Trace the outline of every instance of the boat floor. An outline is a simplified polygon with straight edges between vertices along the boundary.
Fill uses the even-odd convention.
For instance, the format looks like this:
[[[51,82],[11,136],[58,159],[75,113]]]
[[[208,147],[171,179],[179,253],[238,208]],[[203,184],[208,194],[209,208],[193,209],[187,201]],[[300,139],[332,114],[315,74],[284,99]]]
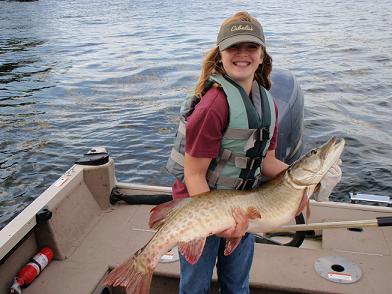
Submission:
[[[387,227],[383,228],[366,228],[361,232],[353,232],[346,229],[334,229],[324,230],[322,244],[318,246],[295,248],[283,246],[256,244],[254,261],[250,275],[250,279],[252,288],[251,293],[385,293],[392,293],[392,229]],[[116,205],[111,208],[103,211],[92,221],[87,234],[73,246],[73,250],[65,260],[54,260],[28,288],[24,289],[23,294],[39,294],[102,293],[97,286],[110,267],[119,264],[137,250],[146,244],[153,234],[147,227],[150,205]],[[314,270],[314,262],[320,257],[329,255],[345,257],[358,265],[362,270],[362,277],[358,282],[351,284],[344,284],[334,283],[320,277]],[[173,293],[177,292],[179,265],[177,261],[173,263],[160,263],[157,268],[153,279],[151,293]],[[333,215],[330,210],[326,216],[323,206],[313,208],[313,214],[319,217],[318,221],[364,219],[364,212],[359,209],[334,208]],[[366,219],[381,215],[377,212],[367,212]],[[217,293],[215,283],[212,292]],[[123,293],[123,291],[113,291],[113,293]]]

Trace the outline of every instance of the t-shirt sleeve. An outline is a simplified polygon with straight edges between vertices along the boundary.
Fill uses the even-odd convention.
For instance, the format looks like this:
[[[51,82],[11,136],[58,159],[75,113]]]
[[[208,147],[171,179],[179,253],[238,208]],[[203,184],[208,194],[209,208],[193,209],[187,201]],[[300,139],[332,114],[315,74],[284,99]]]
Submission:
[[[278,132],[278,108],[274,98],[274,103],[276,118],[276,122],[273,135],[271,139],[270,144],[268,150],[275,150],[277,146]]]
[[[223,92],[219,88],[212,87],[201,99],[201,100],[196,106],[192,114],[188,117],[186,125],[186,133],[185,152],[194,157],[211,158],[216,158],[219,153],[224,130],[225,130],[228,120],[228,105]]]

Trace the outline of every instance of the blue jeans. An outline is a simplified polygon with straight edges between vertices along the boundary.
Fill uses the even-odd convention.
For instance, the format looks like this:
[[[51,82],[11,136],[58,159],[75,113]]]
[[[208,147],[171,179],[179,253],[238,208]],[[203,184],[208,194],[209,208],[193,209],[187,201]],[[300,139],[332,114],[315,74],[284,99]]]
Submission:
[[[183,256],[180,255],[180,294],[204,294],[209,292],[212,275],[215,264],[217,265],[218,283],[221,294],[249,294],[249,273],[252,263],[254,251],[254,235],[250,234],[245,234],[237,248],[228,256],[224,256],[224,251],[226,239],[218,237],[214,235],[207,238],[203,252],[197,263],[193,265],[188,263]]]

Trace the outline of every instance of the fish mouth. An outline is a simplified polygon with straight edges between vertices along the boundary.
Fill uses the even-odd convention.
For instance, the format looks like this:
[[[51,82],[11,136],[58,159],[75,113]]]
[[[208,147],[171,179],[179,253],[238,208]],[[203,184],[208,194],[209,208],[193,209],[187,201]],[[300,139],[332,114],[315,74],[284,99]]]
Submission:
[[[345,141],[343,138],[339,140],[335,137],[332,137],[321,149],[321,156],[327,168],[327,170],[338,161],[341,155],[345,145]]]
[[[345,140],[343,139],[337,140],[336,137],[332,137],[330,140],[318,148],[310,151],[304,156],[290,167],[288,171],[288,175],[291,182],[298,186],[306,186],[317,185],[320,181],[335,163],[337,163],[341,155],[345,145]]]

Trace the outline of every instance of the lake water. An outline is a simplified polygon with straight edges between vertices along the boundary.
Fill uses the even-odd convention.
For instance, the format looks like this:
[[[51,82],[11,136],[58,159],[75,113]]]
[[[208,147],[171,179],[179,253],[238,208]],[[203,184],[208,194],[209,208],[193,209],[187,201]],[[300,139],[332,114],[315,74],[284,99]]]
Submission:
[[[322,2],[307,0],[288,1],[278,0],[252,1],[183,1],[115,0],[109,1],[91,0],[65,1],[42,0],[29,3],[0,1],[0,228],[32,201],[60,176],[84,153],[94,146],[106,146],[116,163],[116,176],[119,181],[161,185],[170,185],[173,179],[164,169],[176,129],[176,121],[180,103],[187,92],[192,90],[198,75],[203,54],[214,45],[218,28],[222,21],[236,11],[248,10],[263,23],[268,49],[277,67],[289,69],[295,74],[305,94],[305,149],[319,145],[333,135],[346,138],[347,146],[343,155],[343,178],[333,194],[335,201],[347,201],[347,192],[354,191],[392,196],[392,7],[389,0],[363,1],[354,0]]]

